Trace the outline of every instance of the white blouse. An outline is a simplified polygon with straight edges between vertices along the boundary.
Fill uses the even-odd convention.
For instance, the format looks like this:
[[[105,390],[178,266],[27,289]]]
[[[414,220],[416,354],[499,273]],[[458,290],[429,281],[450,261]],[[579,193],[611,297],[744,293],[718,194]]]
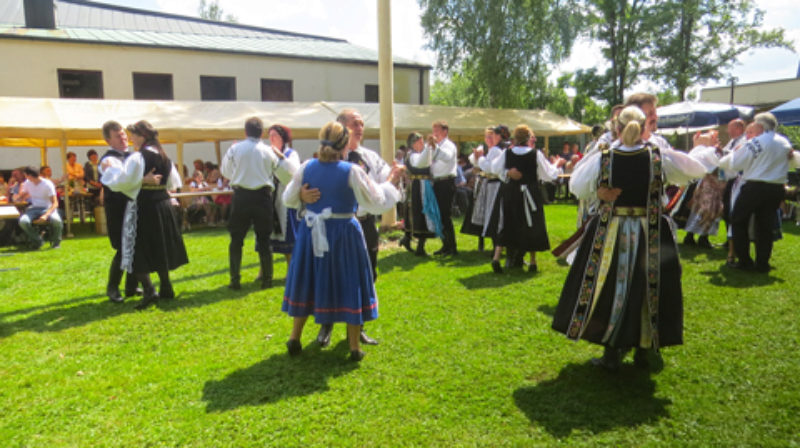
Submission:
[[[114,157],[108,157],[102,160],[104,167],[102,171],[101,183],[109,187],[112,191],[121,192],[131,199],[136,199],[141,188],[144,172],[145,162],[140,151],[132,154],[122,161]],[[183,186],[181,178],[174,163],[172,163],[172,168],[167,181],[166,188],[169,191],[174,191]],[[141,150],[150,151],[156,153],[158,152],[155,148],[146,147]]]
[[[510,181],[507,174],[508,170],[505,168],[506,162],[506,157],[507,151],[511,151],[520,156],[535,150],[537,155],[537,176],[540,181],[552,181],[556,179],[560,173],[559,169],[556,166],[549,162],[543,152],[527,146],[523,147],[515,146],[499,153],[501,154],[492,161],[490,172],[499,176],[504,183]]]
[[[684,153],[668,147],[661,147],[662,167],[667,183],[679,185],[685,185],[691,180],[703,177],[707,170],[701,163]],[[570,191],[579,199],[591,200],[597,198],[597,181],[600,175],[602,151],[597,151],[585,157],[575,168],[570,179]],[[632,152],[640,150],[644,146],[640,144],[632,147],[624,146],[620,141],[616,141],[610,148],[625,152]]]
[[[356,164],[352,164],[349,175],[348,184],[353,191],[359,207],[359,212],[363,210],[370,214],[382,214],[392,209],[401,198],[401,192],[389,181],[377,184]],[[310,161],[306,161],[298,168],[283,194],[282,198],[287,207],[291,208],[300,209],[303,205],[300,194],[303,183],[303,172]]]

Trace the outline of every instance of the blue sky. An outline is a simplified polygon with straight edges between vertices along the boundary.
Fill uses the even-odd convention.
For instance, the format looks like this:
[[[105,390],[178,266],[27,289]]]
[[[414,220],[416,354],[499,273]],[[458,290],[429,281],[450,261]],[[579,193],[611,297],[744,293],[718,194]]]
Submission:
[[[219,0],[224,12],[233,14],[242,23],[285,30],[343,38],[355,44],[377,49],[377,0]],[[752,50],[741,57],[732,74],[738,78],[738,83],[743,83],[797,77],[800,63],[800,8],[797,0],[756,0],[756,4],[765,11],[764,22],[765,27],[783,27],[794,46],[795,53],[784,49]],[[416,0],[393,0],[392,5],[393,50],[396,55],[435,65],[435,57],[430,51],[423,49],[425,42],[419,22],[420,10]],[[197,15],[199,0],[96,0],[106,3],[192,16]],[[598,48],[584,43],[574,48],[572,57],[559,67],[559,71],[568,71],[602,65]],[[726,79],[719,82],[710,82],[709,86],[727,84]]]

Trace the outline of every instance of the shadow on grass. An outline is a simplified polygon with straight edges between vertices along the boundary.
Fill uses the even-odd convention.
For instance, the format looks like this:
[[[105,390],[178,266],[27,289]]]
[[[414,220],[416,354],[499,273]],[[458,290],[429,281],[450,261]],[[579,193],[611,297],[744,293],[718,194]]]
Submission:
[[[734,269],[723,265],[718,270],[706,271],[701,271],[700,274],[708,277],[709,281],[712,285],[738,288],[747,288],[757,286],[762,286],[771,285],[775,283],[785,283],[785,280],[768,274]]]
[[[487,264],[488,271],[468,277],[460,278],[457,280],[468,289],[483,289],[500,287],[515,283],[525,282],[536,275],[518,269],[504,272],[503,274],[497,274],[491,271],[491,267]]]
[[[712,261],[717,260],[724,261],[727,257],[727,247],[723,248],[722,247],[718,248],[709,249],[696,246],[692,246],[681,244],[679,244],[679,252],[681,260],[690,261],[705,258]]]
[[[553,304],[542,304],[536,309],[540,312],[552,318],[554,315],[557,305]]]
[[[486,252],[472,251],[459,251],[458,256],[447,256],[445,257],[432,255],[428,250],[428,256],[423,257],[417,256],[410,252],[404,251],[393,253],[385,257],[380,258],[378,265],[379,273],[388,273],[398,269],[404,271],[408,271],[414,269],[419,264],[435,261],[441,266],[455,267],[474,266],[484,264],[489,265],[490,259]]]
[[[359,364],[348,359],[349,347],[346,341],[342,341],[330,350],[323,350],[314,342],[307,346],[297,358],[291,357],[284,353],[273,356],[254,365],[231,373],[220,381],[209,380],[204,386],[202,399],[208,403],[206,409],[207,413],[228,411],[244,406],[258,406],[293,397],[304,396],[329,390],[328,379],[343,375],[357,368]]]
[[[782,231],[784,234],[799,235],[800,235],[800,225],[798,225],[793,221],[784,221],[782,224]]]
[[[653,423],[664,417],[668,417],[667,406],[671,404],[670,400],[654,397],[655,383],[647,373],[630,365],[624,365],[618,373],[612,374],[587,363],[585,364],[571,364],[562,369],[557,378],[539,383],[535,386],[525,387],[515,390],[513,395],[518,408],[523,411],[531,422],[543,426],[553,437],[562,438],[570,435],[573,430],[583,430],[595,434],[621,427],[635,427],[639,425]]]

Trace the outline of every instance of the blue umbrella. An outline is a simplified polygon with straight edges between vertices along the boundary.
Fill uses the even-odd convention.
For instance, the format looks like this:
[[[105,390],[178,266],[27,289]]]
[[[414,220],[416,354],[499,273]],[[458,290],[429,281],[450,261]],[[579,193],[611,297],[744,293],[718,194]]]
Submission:
[[[800,126],[800,97],[780,105],[769,111],[776,117],[776,118],[781,125],[786,126]]]
[[[657,111],[659,118],[658,123],[659,129],[680,128],[680,127],[691,128],[712,127],[721,124],[725,124],[734,119],[745,117],[752,114],[752,108],[720,103],[709,103],[685,101],[658,108]]]

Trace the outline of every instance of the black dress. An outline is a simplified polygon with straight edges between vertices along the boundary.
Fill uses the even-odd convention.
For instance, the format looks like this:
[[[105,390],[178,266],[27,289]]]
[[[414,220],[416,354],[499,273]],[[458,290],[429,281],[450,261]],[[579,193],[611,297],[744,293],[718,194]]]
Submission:
[[[512,248],[521,252],[544,251],[550,249],[545,220],[544,209],[544,202],[538,180],[538,173],[537,150],[533,149],[524,154],[516,154],[512,148],[505,151],[505,169],[515,168],[522,174],[522,178],[518,180],[510,179],[501,186],[501,192],[498,202],[502,208],[502,224],[498,234],[498,241],[499,245]]]
[[[411,165],[408,154],[406,157],[405,164],[409,178],[411,182],[408,188],[406,212],[405,216],[406,228],[410,235],[417,238],[432,238],[437,237],[435,233],[429,230],[423,208],[423,183],[425,183],[427,188],[432,188],[432,180],[430,167],[418,168]],[[432,208],[438,209],[437,204],[431,204]],[[432,192],[428,197],[433,198]]]
[[[163,160],[159,153],[144,148],[141,152],[145,164],[144,172],[148,173],[155,168],[154,174],[162,175],[160,185],[143,185],[136,199],[137,211],[137,221],[134,252],[133,257],[133,272],[144,273],[173,270],[180,266],[188,263],[188,258],[180,230],[180,225],[170,203],[170,199],[166,186],[172,167],[172,163],[169,159]]]
[[[646,144],[637,151],[604,150],[601,165],[600,185],[621,188],[622,192],[614,203],[601,202],[599,214],[591,217],[583,239],[565,282],[551,327],[573,339],[583,339],[612,348],[659,347],[682,344],[683,313],[680,264],[674,238],[662,205],[663,181],[659,150]]]

